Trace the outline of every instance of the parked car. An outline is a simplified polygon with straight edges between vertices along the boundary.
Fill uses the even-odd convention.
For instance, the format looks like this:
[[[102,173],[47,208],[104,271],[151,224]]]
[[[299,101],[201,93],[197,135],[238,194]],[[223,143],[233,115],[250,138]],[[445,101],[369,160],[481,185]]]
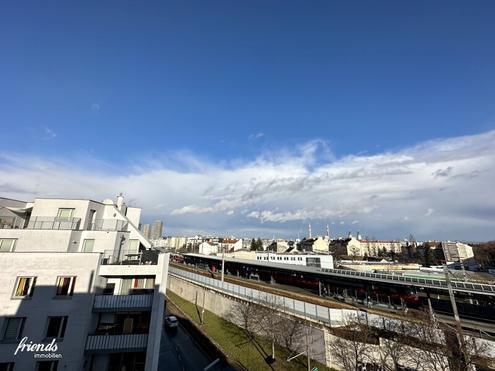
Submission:
[[[170,329],[173,329],[178,327],[178,320],[175,316],[171,315],[165,317],[165,326]]]

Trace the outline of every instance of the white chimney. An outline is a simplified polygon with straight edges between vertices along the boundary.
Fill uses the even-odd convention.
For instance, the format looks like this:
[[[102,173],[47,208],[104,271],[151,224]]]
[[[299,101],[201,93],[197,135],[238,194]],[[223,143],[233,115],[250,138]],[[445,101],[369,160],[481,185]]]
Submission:
[[[358,230],[357,235],[357,240],[361,240],[362,238],[360,233]]]
[[[352,238],[353,236],[352,237],[352,232],[349,231],[348,234],[348,238]]]
[[[124,203],[124,198],[122,193],[119,193],[118,197],[117,195],[117,200],[116,205],[118,210],[122,211],[122,207]]]

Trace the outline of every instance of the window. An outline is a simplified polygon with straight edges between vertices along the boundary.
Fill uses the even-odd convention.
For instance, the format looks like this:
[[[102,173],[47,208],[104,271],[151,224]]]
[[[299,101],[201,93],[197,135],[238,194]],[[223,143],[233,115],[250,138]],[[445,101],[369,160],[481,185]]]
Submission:
[[[33,295],[35,283],[36,281],[36,277],[18,277],[17,280],[15,288],[14,297],[21,298],[26,297],[30,297]]]
[[[58,277],[57,280],[56,284],[57,288],[56,295],[59,296],[72,296],[73,294],[76,277],[74,276],[66,276],[64,277]]]
[[[93,252],[94,244],[95,240],[93,239],[84,239],[82,248],[82,252]]]
[[[130,238],[128,247],[130,252],[136,252],[136,254],[139,250],[139,244],[140,244],[138,239],[131,239]]]
[[[121,295],[126,295],[146,292],[148,290],[154,289],[155,279],[152,277],[142,277],[138,278],[122,279],[121,291]]]
[[[15,246],[17,239],[7,238],[2,238],[4,239],[0,239],[0,252],[10,252],[14,251]]]
[[[67,221],[71,219],[73,214],[74,210],[73,208],[59,208],[58,210],[57,219],[62,220],[67,220]]]
[[[48,324],[46,336],[48,338],[59,338],[59,339],[64,337],[67,321],[68,317],[66,316],[57,316],[55,317],[48,317]]]
[[[8,363],[3,362],[1,363],[0,364],[0,371],[13,371],[14,369],[14,362],[6,362]]]
[[[58,361],[39,361],[38,363],[37,361],[37,366],[36,371],[57,371],[58,365]]]
[[[115,290],[115,283],[107,283],[104,289],[103,290],[103,295],[113,295]]]
[[[25,317],[6,317],[4,323],[1,340],[4,341],[15,341],[20,339],[24,327]]]
[[[306,258],[306,266],[317,267],[317,268],[321,268],[321,264],[320,260],[322,259],[318,258],[308,258],[310,257]]]

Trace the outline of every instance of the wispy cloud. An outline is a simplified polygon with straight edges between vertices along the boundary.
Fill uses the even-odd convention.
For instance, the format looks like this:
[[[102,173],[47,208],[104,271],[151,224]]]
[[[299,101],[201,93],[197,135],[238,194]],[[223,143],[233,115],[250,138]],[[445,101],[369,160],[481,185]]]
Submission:
[[[44,127],[43,130],[44,134],[43,139],[46,140],[51,140],[57,137],[57,135],[54,131],[47,127]]]
[[[260,139],[260,138],[264,137],[265,134],[261,132],[257,132],[259,133],[251,134],[248,136],[248,139],[252,140],[256,139]]]
[[[116,167],[95,162],[83,166],[76,158],[65,161],[32,157],[21,154],[0,154],[0,194],[8,197],[25,199],[43,195],[104,199],[121,191],[133,199],[133,203],[143,207],[143,215],[151,219],[159,214],[168,219],[171,231],[207,230],[224,232],[229,234],[244,231],[271,235],[274,230],[290,235],[311,220],[312,225],[334,223],[337,230],[359,221],[361,233],[392,238],[408,236],[411,232],[418,238],[447,238],[482,239],[493,238],[495,199],[490,197],[495,179],[495,130],[477,135],[429,141],[394,152],[384,152],[373,155],[354,155],[334,159],[323,141],[312,141],[293,149],[286,149],[276,153],[264,153],[250,160],[237,160],[227,163],[214,163],[192,153],[166,154],[158,160],[126,165],[124,160]]]
[[[95,112],[99,112],[101,109],[102,108],[100,104],[98,103],[92,103],[91,106],[91,110]]]

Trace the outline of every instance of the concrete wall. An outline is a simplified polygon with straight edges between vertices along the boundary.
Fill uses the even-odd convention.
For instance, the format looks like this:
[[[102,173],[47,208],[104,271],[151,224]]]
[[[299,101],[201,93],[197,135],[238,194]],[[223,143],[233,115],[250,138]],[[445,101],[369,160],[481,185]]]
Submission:
[[[235,323],[235,319],[231,313],[236,310],[236,306],[238,302],[235,298],[221,294],[213,290],[193,284],[189,282],[170,275],[168,279],[168,289],[189,302],[195,303],[202,308],[204,304],[205,309],[227,320]],[[308,340],[311,345],[311,358],[325,364],[327,363],[325,351],[325,340],[323,330],[317,327],[304,325],[302,329],[303,333],[309,332]],[[306,336],[295,344],[295,352],[302,352],[306,350]],[[289,315],[286,320],[293,320]]]
[[[0,238],[13,238],[17,239],[15,247],[15,252],[34,252],[38,251],[55,252],[67,252],[69,251],[73,241],[76,241],[75,248],[78,248],[80,232],[68,230],[42,230],[20,229],[2,229],[0,232]]]

